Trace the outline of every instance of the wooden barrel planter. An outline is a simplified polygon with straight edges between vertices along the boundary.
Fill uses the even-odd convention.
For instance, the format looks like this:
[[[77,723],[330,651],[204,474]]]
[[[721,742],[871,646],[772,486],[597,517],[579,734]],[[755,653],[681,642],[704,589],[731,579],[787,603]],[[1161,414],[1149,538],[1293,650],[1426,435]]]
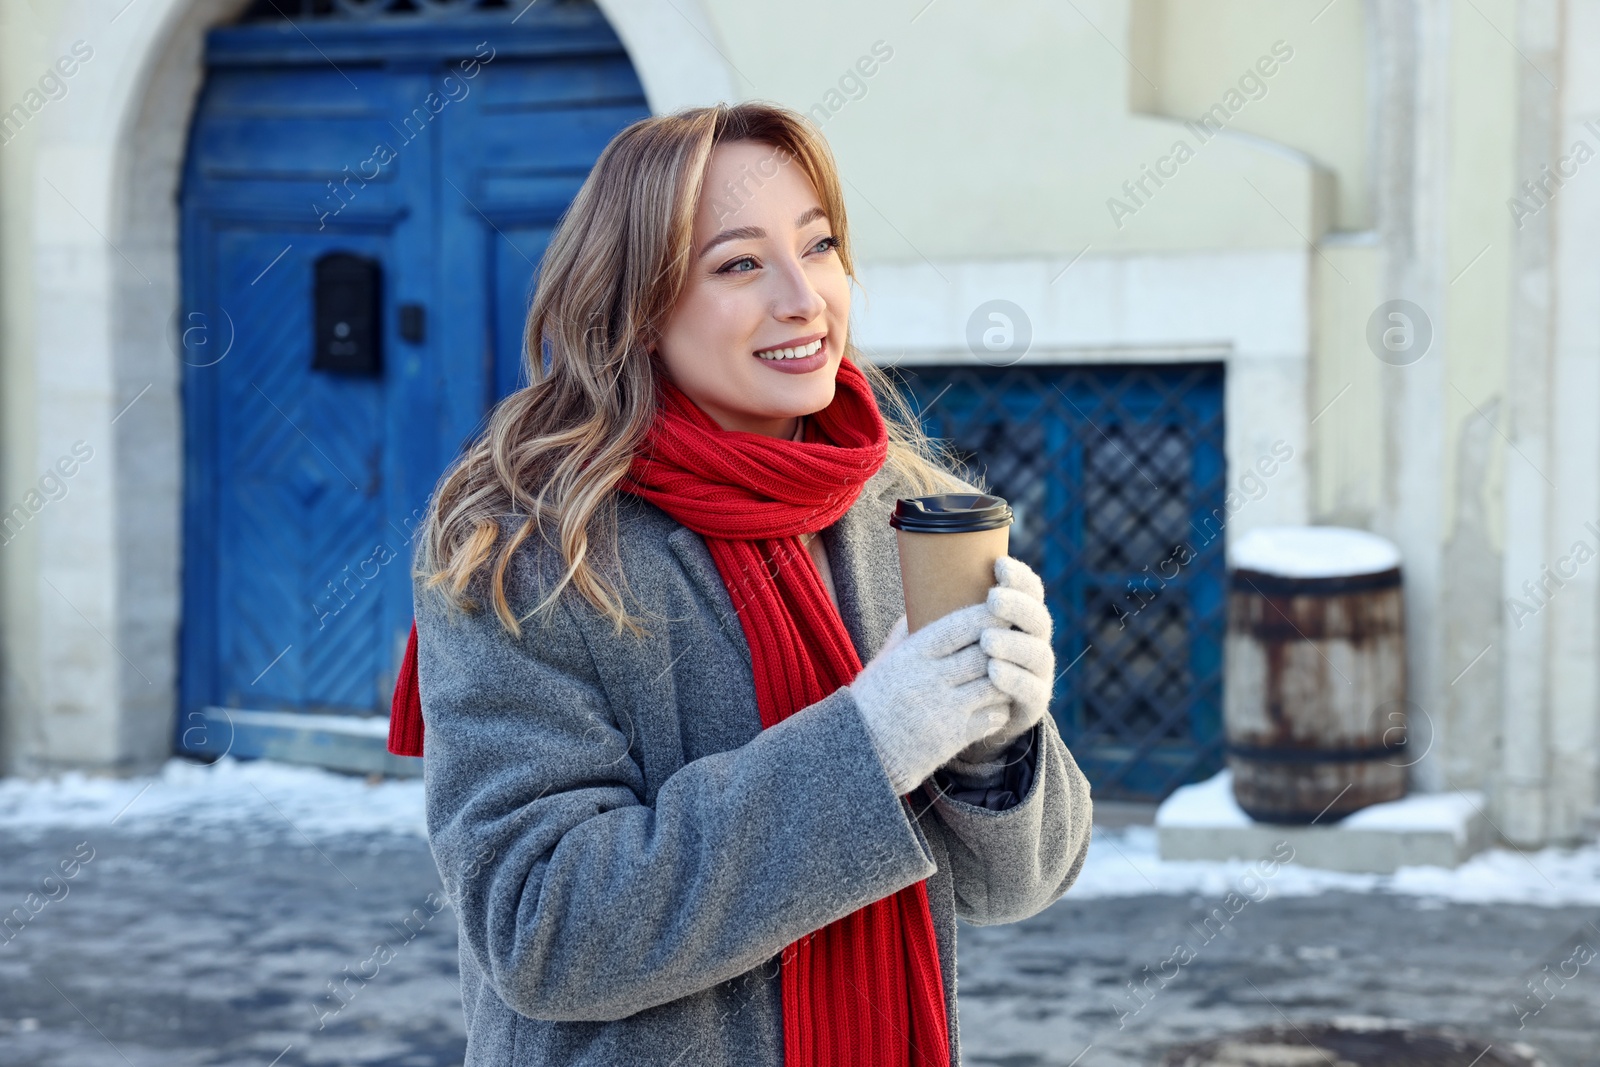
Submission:
[[[1236,802],[1253,819],[1273,823],[1330,823],[1363,807],[1404,797],[1407,787],[1404,639],[1400,555],[1394,543],[1364,531],[1333,527],[1277,527],[1257,529],[1241,536],[1229,550],[1229,598],[1225,661],[1227,676],[1224,711],[1227,758]]]

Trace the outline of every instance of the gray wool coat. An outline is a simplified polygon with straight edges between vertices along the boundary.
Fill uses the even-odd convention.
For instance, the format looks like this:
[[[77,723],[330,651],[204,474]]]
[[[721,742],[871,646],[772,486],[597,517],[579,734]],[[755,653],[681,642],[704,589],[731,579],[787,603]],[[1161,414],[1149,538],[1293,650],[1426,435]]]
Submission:
[[[960,1064],[956,992],[956,919],[980,926],[1019,921],[1057,901],[1078,875],[1091,834],[1089,787],[1048,716],[1018,743],[1028,752],[999,811],[941,771],[906,798],[896,796],[848,689],[841,688],[769,729],[762,729],[743,630],[703,539],[648,502],[624,494],[619,505],[619,541],[631,608],[664,619],[645,640],[621,635],[569,587],[547,625],[531,619],[514,641],[491,612],[451,613],[418,588],[419,682],[425,727],[425,807],[430,845],[459,925],[461,986],[468,1039],[466,1066],[775,1067],[783,1062],[779,957],[784,946],[869,903],[925,878],[937,937],[954,1065]],[[864,663],[878,651],[903,607],[895,535],[887,520],[897,496],[912,495],[886,467],[869,481],[851,511],[822,533],[843,621]],[[518,550],[506,584],[512,607],[521,618],[563,572],[558,555],[535,535]]]

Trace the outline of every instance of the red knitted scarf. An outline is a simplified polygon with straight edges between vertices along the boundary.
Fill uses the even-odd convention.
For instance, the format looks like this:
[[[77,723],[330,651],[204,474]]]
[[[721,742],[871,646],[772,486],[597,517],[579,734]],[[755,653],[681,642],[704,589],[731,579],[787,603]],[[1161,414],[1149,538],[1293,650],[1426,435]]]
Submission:
[[[740,619],[751,654],[758,709],[765,729],[853,681],[863,665],[812,559],[797,537],[831,525],[847,512],[887,455],[887,430],[864,373],[849,359],[840,362],[832,404],[806,418],[803,441],[786,441],[753,432],[725,431],[665,378],[659,415],[621,487],[651,502],[703,537]],[[799,1067],[949,1067],[950,1055],[941,969],[925,882],[919,881],[846,915],[783,949],[781,963],[786,1065]],[[421,750],[421,716],[415,688],[415,628],[396,692],[390,748]]]
[[[803,441],[787,441],[749,432],[724,431],[669,382],[649,443],[636,457],[630,472],[636,492],[703,537],[739,615],[752,658],[757,701],[763,726],[768,728],[852,681],[863,665],[800,537],[831,525],[847,512],[887,455],[887,431],[865,376],[852,361],[840,362],[833,403],[807,418]],[[786,1063],[792,1067],[948,1067],[950,1059],[941,972],[925,884],[921,880],[843,917],[785,948],[781,961]]]

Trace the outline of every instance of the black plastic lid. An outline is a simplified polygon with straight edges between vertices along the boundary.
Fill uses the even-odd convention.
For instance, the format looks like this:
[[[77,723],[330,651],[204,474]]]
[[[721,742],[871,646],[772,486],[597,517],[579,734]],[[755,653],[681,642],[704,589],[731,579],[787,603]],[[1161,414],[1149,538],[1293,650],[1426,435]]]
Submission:
[[[929,533],[962,533],[995,529],[1010,525],[1013,520],[1012,509],[1003,498],[991,494],[947,493],[938,495],[899,499],[889,521],[892,527],[908,532]]]

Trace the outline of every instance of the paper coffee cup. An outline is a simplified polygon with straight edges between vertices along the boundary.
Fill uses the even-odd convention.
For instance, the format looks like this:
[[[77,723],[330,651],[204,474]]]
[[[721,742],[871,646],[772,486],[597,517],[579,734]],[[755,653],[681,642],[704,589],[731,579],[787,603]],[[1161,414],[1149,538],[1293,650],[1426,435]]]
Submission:
[[[1013,513],[1005,499],[990,494],[950,493],[898,500],[889,521],[896,531],[908,629],[910,633],[954,611],[986,600],[989,589],[995,584],[994,565],[999,557],[1007,554]]]

